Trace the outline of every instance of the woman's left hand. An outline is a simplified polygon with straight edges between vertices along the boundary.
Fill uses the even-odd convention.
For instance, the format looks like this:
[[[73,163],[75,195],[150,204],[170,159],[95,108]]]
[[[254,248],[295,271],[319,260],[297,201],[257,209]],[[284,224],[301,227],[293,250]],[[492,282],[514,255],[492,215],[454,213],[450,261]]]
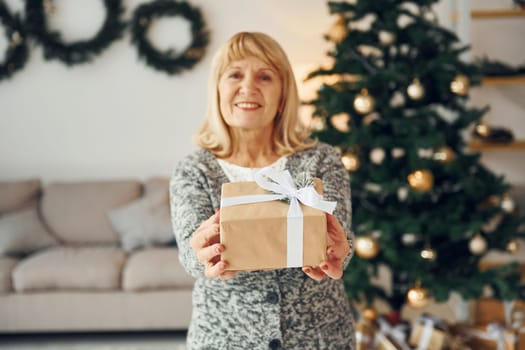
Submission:
[[[333,279],[340,279],[343,274],[343,268],[342,263],[345,257],[350,253],[350,249],[346,234],[342,226],[334,215],[326,214],[327,220],[327,233],[328,239],[327,256],[327,260],[322,262],[317,267],[303,267],[303,271],[310,277],[320,282],[326,276],[327,276]]]

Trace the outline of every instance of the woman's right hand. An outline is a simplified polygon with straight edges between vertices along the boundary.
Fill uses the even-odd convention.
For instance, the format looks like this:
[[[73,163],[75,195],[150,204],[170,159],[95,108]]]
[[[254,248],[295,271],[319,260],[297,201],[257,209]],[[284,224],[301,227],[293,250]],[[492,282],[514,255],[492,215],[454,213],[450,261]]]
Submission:
[[[225,280],[233,277],[237,273],[234,271],[225,271],[228,262],[220,260],[220,254],[224,251],[225,247],[220,243],[219,226],[220,213],[218,210],[215,214],[201,224],[198,229],[194,232],[190,240],[190,244],[193,251],[197,258],[205,267],[204,273],[207,278],[218,278]]]

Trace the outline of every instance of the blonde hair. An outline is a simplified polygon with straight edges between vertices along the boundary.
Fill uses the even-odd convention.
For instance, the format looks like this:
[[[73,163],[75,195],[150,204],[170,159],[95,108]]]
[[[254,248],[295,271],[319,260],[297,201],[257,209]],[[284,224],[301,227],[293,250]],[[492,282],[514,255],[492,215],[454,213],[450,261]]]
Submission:
[[[285,52],[275,40],[266,34],[257,32],[240,32],[231,37],[222,48],[220,48],[213,58],[211,71],[208,84],[208,107],[204,122],[195,138],[195,144],[210,151],[220,158],[228,157],[233,153],[232,129],[226,124],[221,113],[219,104],[218,81],[231,62],[250,57],[255,57],[261,60],[276,70],[280,77],[283,85],[281,101],[278,110],[278,114],[274,120],[274,134],[272,139],[274,151],[280,155],[287,155],[299,150],[314,146],[315,142],[307,139],[309,134],[307,129],[299,123],[298,110],[300,101],[298,96],[297,87],[291,66]]]

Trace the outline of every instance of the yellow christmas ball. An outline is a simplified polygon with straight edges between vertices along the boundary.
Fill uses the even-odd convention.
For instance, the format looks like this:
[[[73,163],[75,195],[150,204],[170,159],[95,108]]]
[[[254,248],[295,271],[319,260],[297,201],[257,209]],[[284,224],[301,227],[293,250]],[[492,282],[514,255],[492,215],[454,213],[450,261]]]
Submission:
[[[478,233],[470,240],[469,245],[469,249],[472,253],[476,255],[480,255],[484,253],[487,249],[487,243],[485,239],[485,238]]]
[[[375,106],[375,102],[373,98],[368,94],[368,90],[367,89],[363,89],[360,93],[356,95],[353,104],[355,110],[360,114],[364,115],[369,113],[372,112]]]
[[[376,256],[379,252],[379,245],[376,239],[371,236],[367,235],[368,236],[361,236],[356,238],[355,245],[357,255],[364,259],[370,259]]]
[[[369,306],[362,310],[362,317],[366,320],[370,321],[374,321],[376,320],[378,316],[378,312],[377,311],[374,307],[370,306]]]
[[[449,147],[447,146],[443,146],[435,151],[433,155],[433,159],[444,163],[448,163],[454,160],[455,158],[455,154],[453,150]]]
[[[500,205],[501,207],[505,212],[510,214],[514,212],[515,208],[516,208],[515,203],[511,196],[507,193],[505,193],[502,197]]]
[[[407,296],[407,300],[409,305],[415,308],[421,308],[426,306],[429,302],[429,294],[428,290],[420,286],[416,286],[408,290]]]
[[[407,93],[410,98],[414,100],[419,100],[424,97],[425,91],[424,86],[423,86],[418,78],[415,78],[412,82],[408,87],[407,89]]]
[[[467,95],[469,91],[470,83],[469,78],[465,75],[461,74],[459,74],[455,76],[453,80],[450,84],[450,90],[454,93],[458,95],[463,96]]]
[[[487,124],[481,122],[477,124],[476,123],[475,129],[477,134],[482,136],[485,137],[489,136],[490,132],[490,128]]]
[[[344,154],[341,158],[341,160],[343,164],[347,170],[353,172],[359,169],[360,165],[360,161],[357,155],[349,152]]]
[[[434,180],[432,173],[428,170],[425,169],[421,170],[417,170],[408,175],[408,181],[410,186],[415,190],[422,192],[426,192],[432,189]]]

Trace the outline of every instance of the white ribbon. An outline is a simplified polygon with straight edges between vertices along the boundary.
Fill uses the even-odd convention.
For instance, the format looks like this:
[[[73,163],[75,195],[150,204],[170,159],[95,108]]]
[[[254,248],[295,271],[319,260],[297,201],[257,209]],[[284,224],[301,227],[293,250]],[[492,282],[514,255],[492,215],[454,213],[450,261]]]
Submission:
[[[287,215],[287,267],[301,267],[303,263],[303,214],[299,202],[307,206],[332,214],[336,206],[336,202],[326,201],[318,194],[312,186],[304,187],[298,190],[289,171],[277,171],[269,167],[259,170],[254,176],[255,182],[262,188],[274,193],[272,194],[249,195],[224,198],[221,199],[221,207],[225,207],[278,200],[287,199],[291,202]]]
[[[377,320],[380,328],[380,332],[377,336],[378,343],[384,339],[386,335],[390,335],[397,343],[401,348],[403,350],[409,350],[411,349],[406,342],[406,338],[404,332],[405,326],[401,324],[397,326],[392,326],[385,320],[381,316]]]
[[[505,334],[505,330],[504,327],[497,323],[491,323],[486,326],[487,331],[475,330],[467,330],[465,333],[468,335],[474,336],[486,340],[491,340],[497,342],[497,350],[505,350],[505,340],[509,341],[510,343],[514,343],[516,340],[516,336],[509,334]]]
[[[434,322],[432,319],[428,318],[424,318],[423,321],[424,322],[423,329],[419,343],[417,350],[426,350],[428,347],[430,343],[432,334],[434,329]]]

